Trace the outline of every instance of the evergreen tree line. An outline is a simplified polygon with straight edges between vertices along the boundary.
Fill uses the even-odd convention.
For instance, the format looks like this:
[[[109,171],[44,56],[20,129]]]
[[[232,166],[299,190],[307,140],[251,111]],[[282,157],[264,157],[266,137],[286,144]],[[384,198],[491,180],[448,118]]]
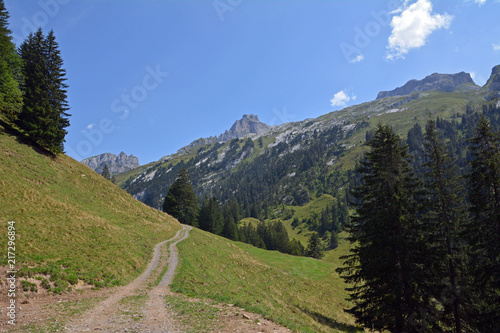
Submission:
[[[174,183],[170,188],[164,200],[163,211],[178,219],[182,223],[192,225],[201,229],[232,240],[247,243],[263,249],[272,250],[293,255],[301,256],[305,255],[320,259],[324,249],[317,233],[313,233],[307,249],[296,239],[290,240],[287,230],[281,221],[277,221],[266,223],[259,221],[255,223],[244,223],[239,226],[238,222],[243,218],[241,206],[235,199],[222,206],[215,196],[205,198],[200,205],[189,180],[186,168],[182,168]]]
[[[3,124],[11,128],[15,126],[34,142],[54,153],[62,153],[64,140],[67,131],[64,129],[69,126],[68,113],[66,75],[57,42],[53,30],[45,36],[40,28],[37,32],[28,36],[16,51],[8,25],[9,14],[5,7],[4,1],[0,0],[0,114],[4,120]]]
[[[344,257],[344,266],[337,271],[351,285],[348,289],[354,305],[346,311],[354,315],[358,323],[368,328],[393,332],[498,332],[500,320],[500,134],[495,130],[500,110],[487,107],[482,115],[468,110],[460,124],[430,119],[423,134],[416,126],[408,136],[407,144],[387,125],[379,125],[374,133],[368,134],[370,151],[359,164],[357,184],[352,193],[357,212],[347,229],[350,233],[349,239],[354,245],[350,254]],[[462,131],[455,132],[456,126],[462,126]],[[412,155],[409,150],[420,152]],[[492,125],[485,116],[491,119]]]

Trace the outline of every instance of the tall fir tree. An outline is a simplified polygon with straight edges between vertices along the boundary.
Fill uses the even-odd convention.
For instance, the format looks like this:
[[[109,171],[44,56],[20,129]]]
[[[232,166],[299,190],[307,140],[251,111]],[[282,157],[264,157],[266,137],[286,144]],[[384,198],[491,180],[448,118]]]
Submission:
[[[182,168],[173,184],[169,189],[163,203],[163,211],[171,215],[176,218],[182,223],[195,226],[198,226],[198,200],[195,194],[189,179],[186,168]]]
[[[30,34],[26,40],[22,43],[19,49],[19,54],[23,61],[22,73],[24,80],[22,86],[24,97],[23,107],[17,121],[18,126],[32,139],[56,154],[63,152],[64,139],[67,132],[65,128],[69,126],[67,97],[65,71],[62,67],[63,62],[52,30],[46,38],[40,28],[35,34]]]
[[[309,240],[308,245],[306,250],[307,256],[317,259],[321,259],[324,255],[324,250],[323,245],[319,236],[318,233],[314,232],[311,236]]]
[[[352,193],[358,201],[357,212],[348,228],[350,232],[349,240],[354,245],[350,255],[344,256],[344,267],[338,269],[343,279],[353,287],[347,289],[353,301],[353,307],[345,310],[355,316],[356,322],[370,329],[385,330],[398,333],[407,332],[431,331],[435,322],[434,313],[430,298],[426,294],[420,284],[423,273],[421,254],[422,245],[419,234],[419,222],[416,217],[418,212],[419,202],[417,194],[419,185],[410,166],[407,146],[403,146],[400,139],[389,126],[379,124],[372,139],[368,144],[371,148],[358,170],[362,177],[362,184]]]
[[[46,40],[47,42],[47,60],[49,73],[50,91],[49,102],[53,111],[53,121],[57,123],[54,127],[54,145],[58,144],[61,152],[64,150],[63,142],[64,143],[67,132],[66,128],[70,126],[69,119],[70,114],[66,113],[69,109],[67,98],[67,93],[68,85],[65,83],[66,79],[66,71],[63,67],[63,61],[60,52],[58,43],[56,42],[53,30],[48,33]]]
[[[231,240],[239,241],[238,240],[238,232],[236,223],[234,218],[235,214],[236,213],[232,211],[233,207],[231,204],[228,204],[224,206],[223,211],[224,225],[222,233],[222,236]]]
[[[471,260],[470,265],[474,279],[471,285],[474,308],[469,318],[473,318],[479,332],[491,332],[498,331],[500,320],[500,143],[499,132],[494,134],[487,119],[482,114],[476,126],[476,133],[470,140],[469,150],[472,158],[470,162],[470,171],[467,177],[469,188],[469,197],[471,217],[471,223],[465,235],[471,247]]]
[[[21,70],[21,59],[17,53],[15,45],[12,41],[11,32],[8,27],[9,14],[6,8],[3,0],[0,0],[0,112],[9,122],[13,122],[17,119],[18,115],[21,111],[23,102],[22,93],[18,84],[22,81]]]
[[[442,306],[440,321],[453,332],[460,333],[464,331],[462,322],[465,318],[464,311],[465,265],[466,253],[462,236],[466,219],[466,212],[464,192],[456,165],[456,161],[450,157],[450,153],[445,148],[444,141],[439,133],[433,120],[429,119],[426,128],[424,144],[423,165],[424,173],[425,203],[423,213],[423,226],[422,230],[426,243],[426,270],[428,274],[423,281],[428,287],[431,294]]]
[[[111,175],[108,167],[106,163],[101,174],[105,179],[111,180]]]
[[[224,217],[218,201],[216,197],[213,196],[204,200],[201,207],[199,217],[199,227],[203,230],[219,235],[221,235],[223,231],[224,227]]]

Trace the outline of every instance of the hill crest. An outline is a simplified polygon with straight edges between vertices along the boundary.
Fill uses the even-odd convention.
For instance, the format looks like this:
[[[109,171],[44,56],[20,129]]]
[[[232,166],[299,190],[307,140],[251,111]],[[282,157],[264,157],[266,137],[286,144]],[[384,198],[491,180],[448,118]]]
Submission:
[[[389,91],[382,91],[377,94],[377,99],[388,97],[409,95],[413,93],[429,91],[433,91],[454,92],[462,90],[478,90],[481,88],[475,84],[470,74],[463,72],[455,74],[444,74],[434,73],[421,80],[412,79],[402,86]]]

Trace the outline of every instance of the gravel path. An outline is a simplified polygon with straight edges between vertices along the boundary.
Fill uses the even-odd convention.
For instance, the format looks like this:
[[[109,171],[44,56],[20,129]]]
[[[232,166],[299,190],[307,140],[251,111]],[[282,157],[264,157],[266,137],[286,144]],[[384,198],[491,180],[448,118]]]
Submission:
[[[177,243],[187,238],[189,232],[192,228],[184,224],[183,227],[173,238],[160,243],[155,246],[152,259],[143,274],[131,283],[126,286],[122,287],[116,292],[80,317],[75,318],[66,325],[66,332],[73,332],[101,331],[112,332],[131,332],[135,331],[146,332],[177,332],[179,331],[174,322],[172,315],[166,311],[162,300],[162,296],[169,292],[168,286],[172,280],[178,261]],[[148,298],[142,311],[135,315],[124,315],[116,310],[122,310],[121,301],[128,297],[132,297],[140,294],[142,289],[147,287],[145,282],[155,269],[161,270],[164,265],[160,265],[161,249],[168,242],[173,242],[170,246],[170,254],[168,262],[168,270],[164,277],[158,286],[148,291]],[[147,320],[136,320],[144,316],[148,317]]]
[[[149,292],[149,299],[144,310],[146,327],[143,330],[143,332],[176,332],[180,331],[173,325],[174,321],[171,312],[165,311],[165,307],[163,297],[166,294],[171,292],[168,287],[172,281],[178,262],[178,254],[177,243],[187,238],[192,227],[188,226],[184,226],[174,238],[176,240],[169,246],[170,253],[168,261],[168,270],[159,284]]]
[[[173,313],[171,309],[165,304],[164,295],[173,295],[169,289],[169,285],[172,281],[178,261],[178,254],[177,243],[187,238],[192,227],[182,224],[182,229],[171,239],[161,242],[155,246],[152,259],[149,263],[144,273],[128,285],[116,289],[105,299],[83,314],[70,318],[61,320],[64,326],[64,332],[132,332],[157,333],[194,331],[190,322],[182,324],[178,314]],[[223,333],[288,333],[290,330],[258,315],[244,310],[233,305],[209,302],[214,307],[219,309],[216,332]],[[168,263],[168,268],[160,283],[156,286],[152,286]],[[35,318],[42,314],[36,311],[37,307],[33,304],[34,308],[27,317]],[[170,241],[168,261],[165,246]],[[191,298],[187,301],[196,302],[206,302]]]

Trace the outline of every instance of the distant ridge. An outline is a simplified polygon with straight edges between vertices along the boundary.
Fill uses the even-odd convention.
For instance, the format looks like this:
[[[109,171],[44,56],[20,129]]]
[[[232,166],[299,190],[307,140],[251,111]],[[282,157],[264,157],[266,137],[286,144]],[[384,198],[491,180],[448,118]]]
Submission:
[[[456,74],[444,74],[434,73],[421,80],[416,80],[414,79],[409,81],[404,85],[393,90],[389,91],[382,91],[378,93],[377,98],[378,99],[386,97],[410,95],[411,93],[430,91],[437,91],[448,92],[478,90],[481,88],[475,84],[469,73],[461,72]]]
[[[131,154],[130,156],[123,152],[121,152],[118,156],[114,154],[109,153],[105,153],[100,155],[88,158],[81,161],[81,163],[87,166],[92,169],[98,173],[102,173],[104,166],[107,165],[111,174],[117,174],[139,167],[139,163],[138,158]]]

